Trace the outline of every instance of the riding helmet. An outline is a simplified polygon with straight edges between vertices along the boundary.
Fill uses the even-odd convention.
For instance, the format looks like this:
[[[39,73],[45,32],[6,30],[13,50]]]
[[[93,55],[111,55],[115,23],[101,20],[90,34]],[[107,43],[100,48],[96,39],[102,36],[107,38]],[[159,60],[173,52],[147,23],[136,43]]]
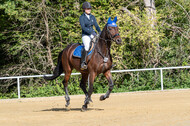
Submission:
[[[90,3],[88,2],[84,2],[82,6],[83,9],[91,8],[90,9],[92,8]]]

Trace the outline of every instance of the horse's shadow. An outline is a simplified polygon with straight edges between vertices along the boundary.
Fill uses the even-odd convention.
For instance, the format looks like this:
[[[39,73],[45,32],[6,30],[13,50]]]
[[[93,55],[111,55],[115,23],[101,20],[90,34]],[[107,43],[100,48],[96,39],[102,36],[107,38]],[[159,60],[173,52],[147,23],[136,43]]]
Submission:
[[[55,111],[56,112],[61,111],[65,112],[72,111],[81,111],[81,108],[70,108],[69,110],[65,108],[53,108],[49,109],[41,110],[42,111]],[[89,108],[85,111],[102,111],[105,109],[95,108]]]

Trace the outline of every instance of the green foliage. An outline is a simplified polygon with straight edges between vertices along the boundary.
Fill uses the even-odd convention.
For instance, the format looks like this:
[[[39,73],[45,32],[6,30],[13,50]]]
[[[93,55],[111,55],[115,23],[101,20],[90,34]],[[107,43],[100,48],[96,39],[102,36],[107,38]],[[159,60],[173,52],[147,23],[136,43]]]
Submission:
[[[83,12],[81,8],[84,1],[62,0],[53,1],[48,0],[44,3],[40,0],[34,0],[30,1],[22,0],[1,0],[0,5],[0,55],[2,59],[0,62],[0,76],[6,76],[29,75],[51,73],[57,61],[57,57],[60,51],[65,48],[68,44],[81,42],[81,30],[79,22],[79,17]],[[113,41],[111,52],[112,50],[113,63],[118,65],[113,69],[132,69],[150,67],[155,67],[178,66],[190,65],[190,58],[189,54],[190,50],[189,35],[190,17],[188,12],[190,11],[190,0],[177,0],[173,1],[169,0],[155,0],[156,11],[155,28],[149,27],[152,23],[149,19],[145,10],[143,0],[135,4],[133,0],[124,1],[122,0],[89,0],[93,6],[92,13],[95,16],[100,27],[102,29],[110,16],[113,18],[117,15],[120,34],[122,38],[123,42],[121,46],[116,45]],[[159,71],[153,71],[149,72],[136,72],[121,74],[113,74],[113,78],[115,82],[115,87],[113,92],[120,92],[144,90],[155,90],[160,89],[160,75]],[[63,76],[54,81],[48,82],[40,78],[30,79],[21,79],[21,97],[30,97],[47,96],[64,95],[64,88],[62,84]],[[189,70],[172,70],[168,71],[164,71],[164,87],[168,89],[179,88],[190,88],[190,77]],[[16,82],[13,80],[0,80],[0,98],[17,98]],[[106,92],[108,88],[106,79],[100,74],[96,79],[94,85],[94,93],[101,93]],[[72,94],[84,94],[83,93],[79,86],[80,80],[80,76],[78,77],[71,77],[69,84],[69,93]],[[122,9],[126,7],[135,18]]]

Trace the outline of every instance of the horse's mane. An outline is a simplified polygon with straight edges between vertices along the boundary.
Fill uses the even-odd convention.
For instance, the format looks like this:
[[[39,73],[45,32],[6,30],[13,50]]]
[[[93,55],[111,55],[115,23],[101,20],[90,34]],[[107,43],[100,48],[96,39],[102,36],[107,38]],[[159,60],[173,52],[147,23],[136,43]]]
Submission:
[[[107,24],[106,24],[103,29],[101,33],[100,37],[104,34],[105,34],[107,28]]]
[[[107,43],[109,40],[107,36],[106,37],[107,28],[107,24],[106,24],[103,29],[98,39],[97,45],[101,46],[100,47],[100,49],[103,45],[104,44],[109,44]]]

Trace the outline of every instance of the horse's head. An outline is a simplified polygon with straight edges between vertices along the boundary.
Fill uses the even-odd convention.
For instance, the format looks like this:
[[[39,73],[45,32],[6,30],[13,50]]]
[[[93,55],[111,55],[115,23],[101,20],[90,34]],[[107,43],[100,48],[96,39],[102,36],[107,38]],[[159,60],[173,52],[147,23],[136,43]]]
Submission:
[[[119,32],[118,27],[116,23],[117,22],[117,18],[116,16],[112,22],[111,17],[109,17],[107,24],[106,28],[107,26],[107,32],[109,39],[113,40],[114,41],[118,44],[121,44],[122,40],[119,34]]]

